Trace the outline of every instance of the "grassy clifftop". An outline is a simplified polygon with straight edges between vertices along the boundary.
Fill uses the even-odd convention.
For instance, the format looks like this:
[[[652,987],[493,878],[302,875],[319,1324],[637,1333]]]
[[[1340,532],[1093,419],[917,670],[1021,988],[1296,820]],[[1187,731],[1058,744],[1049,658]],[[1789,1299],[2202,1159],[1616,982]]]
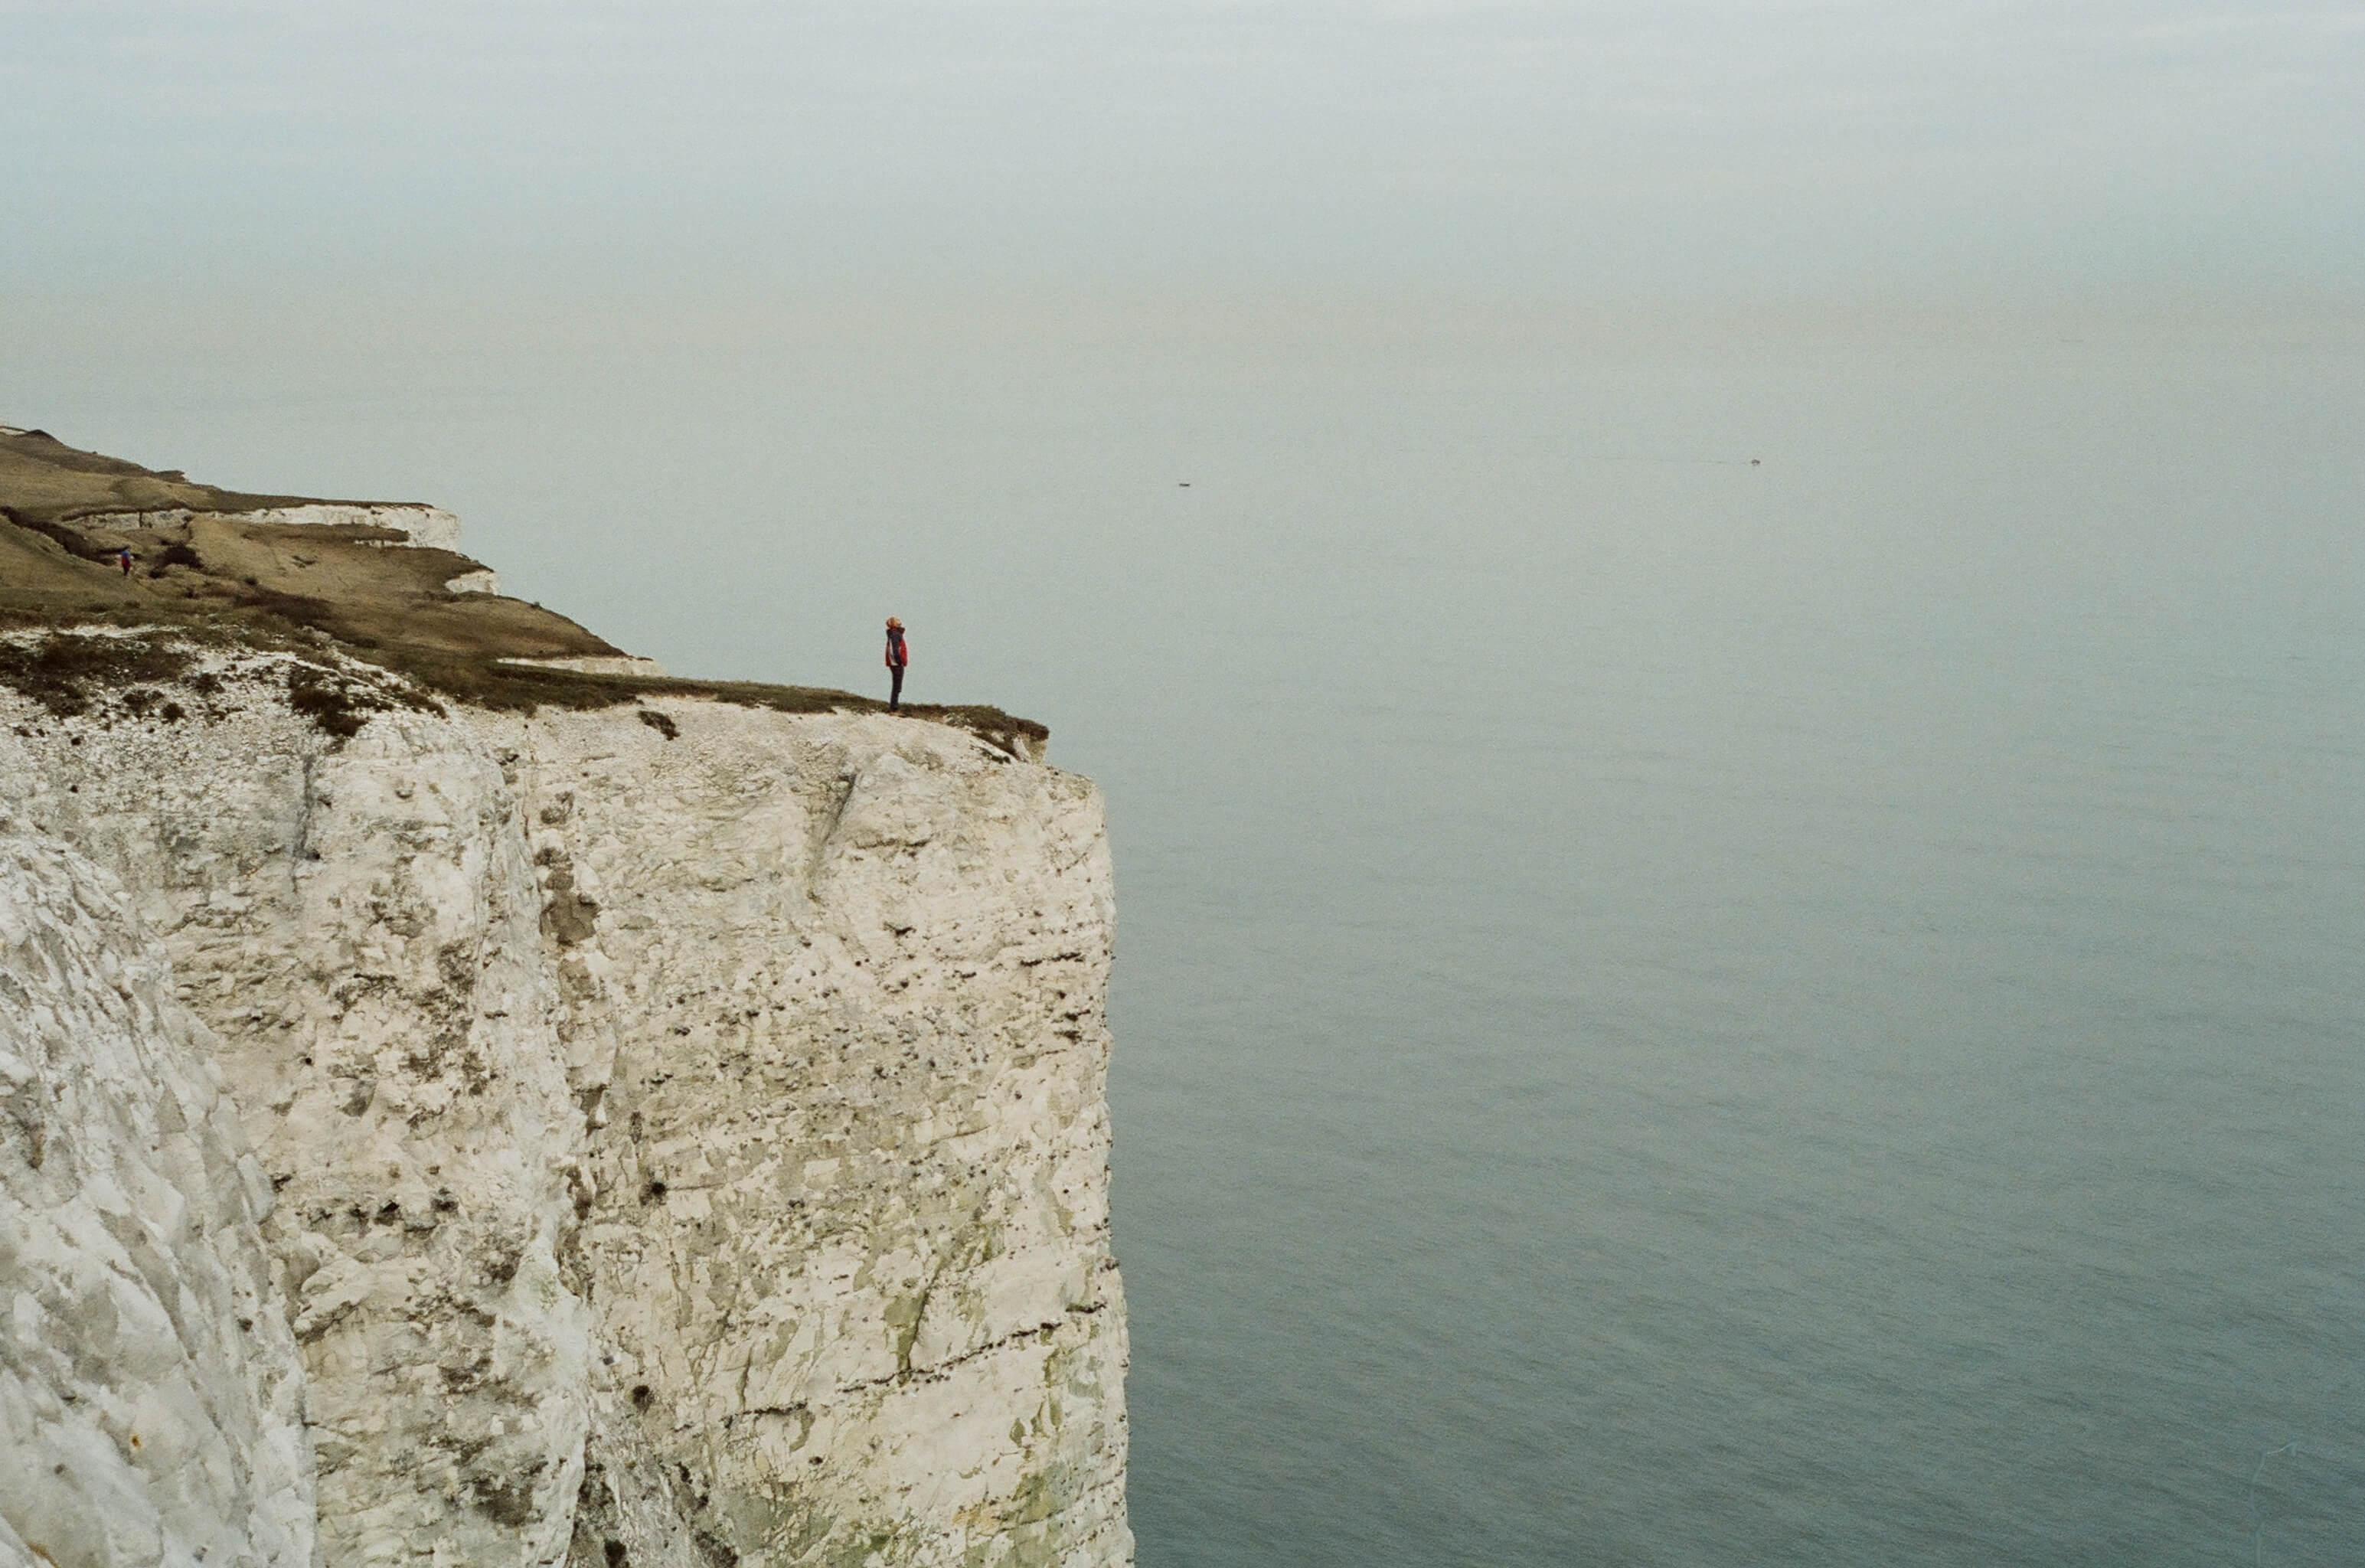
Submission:
[[[392,671],[431,696],[493,709],[595,708],[632,703],[652,695],[700,696],[791,711],[877,711],[884,705],[855,694],[813,688],[597,675],[518,666],[505,661],[617,655],[620,650],[566,617],[521,600],[447,586],[484,566],[454,552],[408,545],[398,531],[358,525],[289,525],[240,515],[308,503],[309,498],[230,491],[73,448],[39,431],[0,434],[0,631],[105,625],[174,628],[193,640],[294,648],[331,641],[353,656]],[[1038,751],[1048,731],[990,707],[912,705],[904,712],[968,728],[1014,756]],[[192,515],[163,527],[119,529],[102,521],[108,513],[185,510]],[[10,674],[33,655],[0,661],[0,681],[30,690]],[[136,556],[130,575],[120,570],[117,552],[128,546]]]
[[[57,522],[96,513],[181,508],[205,511],[245,511],[305,503],[309,498],[235,492],[189,480],[180,470],[156,471],[127,461],[69,447],[44,431],[35,431],[0,433],[0,498],[24,522]]]

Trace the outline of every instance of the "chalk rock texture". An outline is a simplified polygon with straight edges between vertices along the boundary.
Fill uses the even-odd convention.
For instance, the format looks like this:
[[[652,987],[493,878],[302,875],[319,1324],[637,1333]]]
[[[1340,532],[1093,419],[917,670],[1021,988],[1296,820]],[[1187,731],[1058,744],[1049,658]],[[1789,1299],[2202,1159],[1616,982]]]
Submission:
[[[488,726],[517,773],[558,943],[569,1062],[593,1114],[579,1280],[605,1350],[600,1382],[633,1411],[652,1450],[712,1491],[700,1529],[743,1558],[786,1540],[851,1562],[878,1549],[891,1562],[1122,1561],[1130,1555],[1123,1512],[1122,1305],[1108,1245],[1104,1001],[1114,909],[1098,798],[1086,780],[1008,758],[963,732],[880,716],[804,720],[707,703],[667,703],[678,737],[606,715],[557,713]],[[919,1551],[914,1520],[944,1533]]]
[[[311,1456],[272,1496],[301,1499],[269,1549],[301,1553],[315,1484],[320,1562],[402,1563],[1101,1565],[1131,1561],[1124,1503],[1126,1321],[1107,1231],[1104,996],[1114,913],[1100,803],[1090,784],[938,724],[880,715],[788,714],[695,700],[526,717],[392,704],[341,740],[288,707],[291,676],[367,690],[389,678],[335,656],[198,649],[171,722],[155,703],[102,702],[67,718],[0,690],[0,812],[109,868],[170,957],[190,1050],[215,1062],[261,1180],[237,1189],[273,1208],[246,1221],[286,1297],[258,1312],[257,1345],[295,1349],[253,1408],[281,1410],[303,1382]],[[140,1389],[166,1374],[133,1361],[106,1373]],[[56,1013],[71,976],[27,994]]]
[[[73,851],[0,819],[0,1564],[269,1564],[308,1568],[313,1549],[312,1459],[301,1413],[303,1368],[258,1226],[272,1205],[270,1185],[241,1135],[202,1025],[174,999],[165,953],[140,926],[114,878]]]

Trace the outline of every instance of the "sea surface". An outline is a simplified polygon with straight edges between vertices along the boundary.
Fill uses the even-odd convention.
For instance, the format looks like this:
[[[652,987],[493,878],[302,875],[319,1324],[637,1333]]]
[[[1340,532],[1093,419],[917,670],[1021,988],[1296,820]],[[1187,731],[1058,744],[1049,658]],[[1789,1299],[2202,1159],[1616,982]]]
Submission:
[[[107,356],[72,312],[18,323],[0,419],[227,484],[441,500],[510,584],[686,672],[874,687],[880,618],[911,622],[916,698],[994,700],[1051,724],[1055,759],[1105,786],[1118,869],[1116,1238],[1132,1307],[1133,1515],[1143,1568],[1406,1568],[1586,1564],[2351,1564],[2365,1561],[2365,332],[2337,316],[1597,319],[1336,306],[1081,317],[1058,308],[602,313],[372,327],[265,312],[181,340],[148,322]]]

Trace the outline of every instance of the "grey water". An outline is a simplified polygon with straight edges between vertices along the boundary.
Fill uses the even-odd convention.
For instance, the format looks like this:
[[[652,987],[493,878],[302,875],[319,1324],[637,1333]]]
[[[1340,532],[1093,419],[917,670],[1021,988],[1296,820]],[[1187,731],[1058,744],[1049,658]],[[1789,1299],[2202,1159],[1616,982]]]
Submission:
[[[1115,1225],[1132,1310],[1133,1515],[1143,1568],[1726,1563],[2356,1563],[2365,1545],[2365,339],[2350,318],[1730,323],[1669,332],[1500,317],[905,315],[846,311],[624,330],[436,328],[324,353],[260,325],[172,351],[179,374],[131,376],[149,347],[94,359],[61,323],[22,328],[4,419],[227,483],[443,500],[510,585],[687,672],[876,686],[875,626],[890,611],[913,626],[914,697],[998,701],[1053,726],[1055,759],[1105,786],[1119,879]]]
[[[1374,388],[1341,404],[1250,408],[1163,508],[1177,555],[1134,621],[1166,652],[1153,722],[1174,732],[1108,760],[1126,915],[1118,1006],[1119,1235],[1135,1304],[1136,1515],[1146,1565],[2365,1562],[2365,564],[2357,367],[2290,350],[2109,352],[2063,343],[2052,353],[1697,354],[1602,377]]]

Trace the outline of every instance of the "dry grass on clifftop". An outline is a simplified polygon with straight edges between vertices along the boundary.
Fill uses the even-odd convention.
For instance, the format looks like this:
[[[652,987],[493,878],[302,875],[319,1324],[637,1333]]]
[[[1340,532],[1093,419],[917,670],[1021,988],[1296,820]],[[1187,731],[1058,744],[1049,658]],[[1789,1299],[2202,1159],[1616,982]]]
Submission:
[[[39,431],[0,436],[0,633],[46,631],[49,636],[0,636],[0,681],[62,716],[82,711],[96,691],[172,682],[186,661],[179,644],[318,653],[325,644],[402,679],[373,683],[375,708],[444,700],[492,710],[596,709],[633,704],[650,697],[701,698],[788,712],[884,711],[884,703],[846,691],[755,683],[591,674],[506,662],[615,655],[621,651],[569,619],[525,601],[445,587],[482,564],[449,551],[407,546],[398,532],[375,527],[270,524],[241,519],[236,511],[306,504],[303,498],[231,493],[69,447]],[[968,729],[1011,756],[1038,755],[1048,730],[989,706],[905,704],[903,714]],[[354,734],[372,710],[345,681],[291,690],[291,701],[334,734]],[[196,514],[175,526],[118,532],[86,520],[112,511],[183,507]],[[158,634],[142,640],[68,634],[68,627],[147,628]],[[137,559],[128,577],[114,559],[128,545]]]

